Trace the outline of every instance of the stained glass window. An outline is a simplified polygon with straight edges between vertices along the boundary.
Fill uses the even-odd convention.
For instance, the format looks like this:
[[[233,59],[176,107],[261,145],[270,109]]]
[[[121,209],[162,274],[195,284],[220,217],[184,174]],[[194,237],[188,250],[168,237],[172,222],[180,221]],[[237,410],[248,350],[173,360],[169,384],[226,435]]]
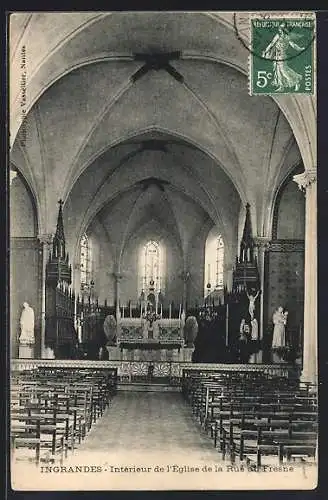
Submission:
[[[204,295],[206,296],[210,292],[214,290],[219,290],[223,288],[224,284],[224,244],[223,239],[221,235],[213,236],[212,231],[206,241],[205,252],[205,258],[204,281]],[[207,287],[209,283],[212,287]]]
[[[141,248],[140,259],[140,276],[139,281],[140,293],[143,289],[145,291],[149,289],[150,283],[152,280],[154,283],[154,287],[155,291],[164,291],[164,249],[157,241],[149,241]]]
[[[80,281],[82,290],[86,284],[89,284],[91,276],[91,244],[88,237],[85,233],[81,238],[80,249]]]

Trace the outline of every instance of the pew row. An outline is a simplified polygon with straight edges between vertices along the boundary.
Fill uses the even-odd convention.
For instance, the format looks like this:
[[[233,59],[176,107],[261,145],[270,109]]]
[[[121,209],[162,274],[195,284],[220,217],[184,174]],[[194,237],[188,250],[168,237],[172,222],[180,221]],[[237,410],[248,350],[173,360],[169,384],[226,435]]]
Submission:
[[[318,423],[317,392],[316,387],[311,384],[300,383],[298,380],[281,377],[273,377],[265,373],[215,372],[198,373],[185,371],[182,381],[182,393],[186,402],[191,408],[192,414],[203,430],[210,435],[214,446],[222,455],[223,460],[228,458],[232,464],[237,460],[261,466],[264,459],[269,463],[282,463],[294,460],[311,461],[315,460],[317,451]]]
[[[11,455],[13,460],[28,460],[33,462],[37,465],[41,462],[63,462],[64,458],[80,444],[93,425],[103,414],[110,403],[117,390],[117,376],[116,369],[112,368],[104,370],[69,370],[57,368],[39,368],[12,374],[10,399],[11,405]]]

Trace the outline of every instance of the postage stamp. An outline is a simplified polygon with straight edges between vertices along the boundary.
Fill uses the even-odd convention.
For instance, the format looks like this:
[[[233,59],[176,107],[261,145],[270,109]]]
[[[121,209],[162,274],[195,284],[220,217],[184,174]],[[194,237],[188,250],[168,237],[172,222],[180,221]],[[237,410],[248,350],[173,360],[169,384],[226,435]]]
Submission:
[[[265,16],[251,17],[250,21],[251,39],[250,50],[249,87],[251,95],[264,94],[314,94],[315,86],[315,18],[311,16],[300,15],[299,17],[285,17],[272,15],[272,17]]]

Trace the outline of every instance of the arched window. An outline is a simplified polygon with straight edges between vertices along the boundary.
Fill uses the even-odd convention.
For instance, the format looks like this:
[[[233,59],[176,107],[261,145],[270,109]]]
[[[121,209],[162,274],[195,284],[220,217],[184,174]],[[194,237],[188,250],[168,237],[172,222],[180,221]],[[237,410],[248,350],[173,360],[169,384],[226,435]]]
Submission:
[[[141,249],[140,256],[139,287],[141,292],[142,290],[146,291],[149,287],[151,281],[154,281],[154,288],[156,292],[164,291],[165,284],[164,281],[164,249],[157,241],[148,241]]]
[[[91,248],[91,243],[87,235],[85,234],[81,237],[80,250],[80,278],[81,288],[83,289],[86,284],[87,286],[90,282],[91,276],[91,265],[92,261]]]
[[[205,251],[205,258],[204,281],[204,295],[205,297],[211,292],[215,290],[219,290],[223,288],[224,284],[224,243],[221,235],[213,235],[211,231],[208,238],[206,242]],[[210,287],[207,285],[211,285]]]

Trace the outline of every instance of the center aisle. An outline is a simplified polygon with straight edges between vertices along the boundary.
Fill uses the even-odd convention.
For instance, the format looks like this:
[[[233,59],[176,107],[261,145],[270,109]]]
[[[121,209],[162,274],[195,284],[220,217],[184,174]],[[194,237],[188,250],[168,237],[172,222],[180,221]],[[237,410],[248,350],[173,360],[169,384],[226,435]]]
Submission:
[[[191,409],[187,406],[179,393],[163,392],[118,392],[102,417],[94,424],[83,442],[65,460],[63,466],[46,467],[42,466],[38,469],[32,464],[28,472],[25,466],[15,465],[15,479],[24,478],[24,490],[49,490],[102,491],[125,490],[196,490],[267,489],[288,489],[294,489],[301,482],[304,472],[302,468],[295,469],[290,472],[268,474],[249,472],[245,466],[239,465],[231,466],[229,460],[222,462],[221,456],[213,447],[213,442],[200,428],[191,415]],[[315,473],[314,469],[306,474]]]
[[[101,466],[102,474],[90,474],[83,479],[83,484],[93,485],[94,489],[123,490],[135,490],[198,489],[219,488],[222,481],[222,470],[226,470],[226,464],[222,463],[219,453],[213,448],[213,443],[193,419],[190,408],[186,406],[180,393],[166,392],[139,392],[127,391],[118,393],[113,399],[111,404],[102,417],[92,428],[69,462],[73,464],[93,464]]]
[[[82,445],[79,447],[79,451],[102,451],[109,450],[113,453],[122,453],[122,450],[136,451],[142,453],[158,451],[158,453],[169,452],[173,458],[183,453],[196,463],[199,460],[218,461],[219,457],[209,437],[202,433],[199,427],[192,418],[190,408],[185,405],[180,393],[136,392],[119,392],[114,398],[111,405],[100,420],[91,429]]]

